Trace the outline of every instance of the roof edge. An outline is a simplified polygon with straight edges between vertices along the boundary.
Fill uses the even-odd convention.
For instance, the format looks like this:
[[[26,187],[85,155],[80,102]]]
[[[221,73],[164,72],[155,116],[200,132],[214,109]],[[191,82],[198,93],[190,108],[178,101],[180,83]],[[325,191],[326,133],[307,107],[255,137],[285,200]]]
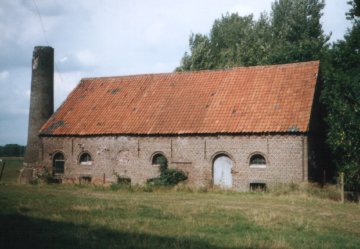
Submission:
[[[227,68],[209,69],[190,71],[185,71],[179,72],[173,71],[173,72],[151,73],[127,74],[127,75],[106,76],[94,77],[85,77],[80,79],[80,81],[85,80],[105,79],[112,78],[136,77],[151,76],[163,75],[182,74],[194,74],[211,72],[215,72],[228,71],[242,69],[262,68],[283,67],[287,67],[296,66],[300,64],[317,64],[319,67],[320,61],[321,60],[314,60],[312,61],[296,62],[281,64],[262,65],[250,66],[242,66]]]
[[[228,133],[191,133],[173,134],[167,133],[169,134],[160,134],[162,133],[154,134],[138,134],[134,133],[114,134],[39,134],[40,137],[101,137],[122,136],[145,137],[188,137],[186,136],[192,137],[199,136],[203,137],[208,136],[240,136],[261,135],[265,136],[272,135],[292,135],[296,136],[305,135],[309,135],[309,131],[301,132],[292,132],[288,131],[286,132],[250,132]]]

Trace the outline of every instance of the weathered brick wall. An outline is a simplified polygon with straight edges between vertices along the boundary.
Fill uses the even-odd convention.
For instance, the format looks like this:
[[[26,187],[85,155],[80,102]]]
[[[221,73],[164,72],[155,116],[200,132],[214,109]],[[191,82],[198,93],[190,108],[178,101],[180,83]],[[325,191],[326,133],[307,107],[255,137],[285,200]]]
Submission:
[[[81,138],[77,137],[43,137],[42,163],[51,170],[53,156],[58,150],[65,154],[65,168],[64,179],[68,181],[76,180],[82,176],[91,176],[93,182],[110,182],[114,180],[113,173],[131,178],[133,184],[142,184],[148,179],[159,175],[159,168],[151,163],[153,154],[160,152],[166,156],[171,168],[179,168],[189,174],[189,184],[197,186],[204,186],[212,183],[212,166],[215,155],[226,154],[233,160],[232,176],[233,180],[233,187],[238,190],[247,191],[251,182],[265,182],[269,185],[282,182],[300,182],[307,179],[307,136],[278,135],[270,136],[209,136],[203,137],[199,136],[179,137],[132,137],[118,136]],[[267,163],[266,168],[250,168],[249,163],[250,156],[258,152],[265,156]],[[79,155],[86,150],[92,157],[92,165],[79,165]]]

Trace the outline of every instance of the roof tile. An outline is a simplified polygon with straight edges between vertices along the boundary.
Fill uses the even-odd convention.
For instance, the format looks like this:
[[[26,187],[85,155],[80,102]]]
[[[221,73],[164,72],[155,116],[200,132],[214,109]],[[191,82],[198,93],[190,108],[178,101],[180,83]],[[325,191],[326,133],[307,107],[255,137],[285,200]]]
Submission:
[[[82,79],[66,100],[41,129],[40,134],[45,135],[90,135],[113,134],[187,134],[285,132],[293,131],[300,132],[307,132],[319,66],[318,61],[279,65],[248,67],[242,67],[224,70],[190,72],[180,73],[150,74],[129,76],[92,78]]]

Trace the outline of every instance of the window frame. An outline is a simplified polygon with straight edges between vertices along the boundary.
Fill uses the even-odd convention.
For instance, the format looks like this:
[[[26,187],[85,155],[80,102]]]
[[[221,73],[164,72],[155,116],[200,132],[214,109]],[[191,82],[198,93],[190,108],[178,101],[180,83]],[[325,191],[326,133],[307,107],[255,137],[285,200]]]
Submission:
[[[252,168],[264,169],[267,168],[268,164],[268,161],[266,157],[263,153],[257,152],[252,153],[249,157],[249,167]],[[265,162],[265,164],[258,164],[252,163],[253,156],[254,158],[255,156],[259,156],[263,158]]]
[[[93,164],[93,159],[91,154],[87,151],[82,151],[84,152],[81,152],[78,158],[78,161],[79,165],[89,166]],[[84,156],[87,156],[91,159],[88,161],[82,161],[82,157]]]
[[[65,153],[61,151],[57,151],[53,153],[52,160],[52,167],[53,175],[63,175],[65,172],[65,162],[66,160]],[[57,166],[59,167],[55,166],[59,163],[62,163],[62,165],[61,167]],[[58,158],[56,157],[60,156],[63,158]],[[62,168],[62,170],[61,171],[57,170],[59,169]]]

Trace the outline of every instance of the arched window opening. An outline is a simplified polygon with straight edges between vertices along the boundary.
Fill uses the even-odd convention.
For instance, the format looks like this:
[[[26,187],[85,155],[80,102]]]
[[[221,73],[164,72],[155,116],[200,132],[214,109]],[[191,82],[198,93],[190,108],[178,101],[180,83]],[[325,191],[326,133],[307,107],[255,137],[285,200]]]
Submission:
[[[62,174],[64,173],[65,159],[64,154],[61,152],[59,152],[55,154],[53,158],[53,173],[56,174]]]
[[[80,156],[79,161],[81,165],[91,165],[92,163],[92,159],[90,154],[85,152],[84,154],[83,152]]]
[[[266,160],[264,156],[260,154],[255,154],[251,156],[250,161],[250,167],[255,167],[262,168],[266,167]]]
[[[160,165],[160,170],[163,171],[161,170],[167,169],[168,163],[167,158],[163,155],[164,154],[158,153],[154,155],[152,159],[152,164],[155,165]]]

